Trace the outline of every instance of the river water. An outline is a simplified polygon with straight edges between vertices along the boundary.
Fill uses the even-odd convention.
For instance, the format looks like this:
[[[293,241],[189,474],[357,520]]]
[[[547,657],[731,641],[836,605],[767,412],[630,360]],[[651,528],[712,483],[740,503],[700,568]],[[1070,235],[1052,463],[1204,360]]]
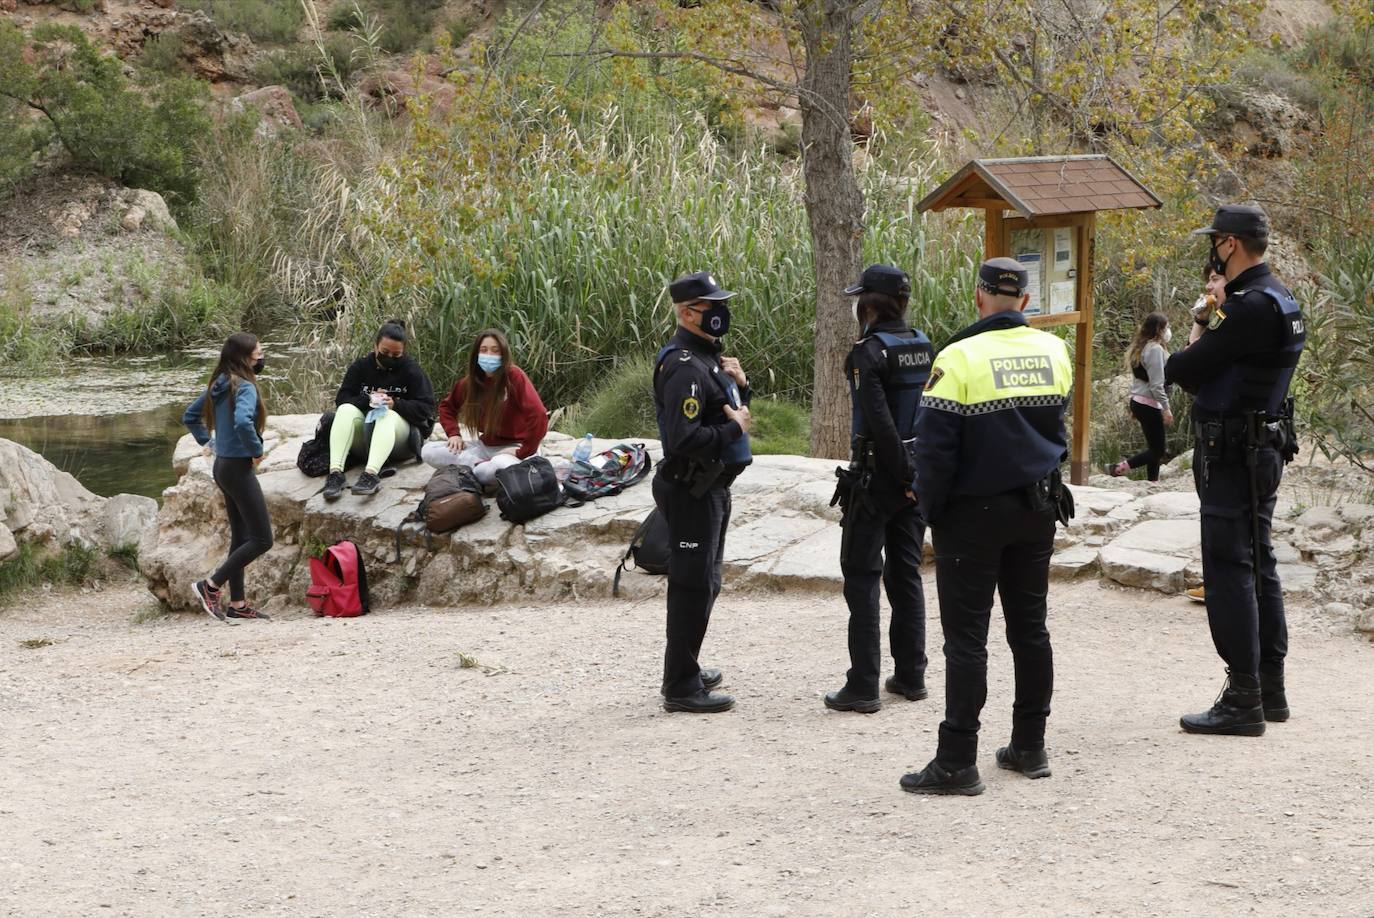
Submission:
[[[186,406],[203,387],[218,350],[191,350],[155,356],[66,358],[49,373],[0,379],[0,436],[31,448],[99,494],[135,493],[160,499],[163,490],[177,481],[170,463],[176,441],[187,432],[180,422]],[[270,408],[296,396],[303,384],[291,370],[301,362],[302,352],[282,346],[265,346],[270,358],[263,380]]]

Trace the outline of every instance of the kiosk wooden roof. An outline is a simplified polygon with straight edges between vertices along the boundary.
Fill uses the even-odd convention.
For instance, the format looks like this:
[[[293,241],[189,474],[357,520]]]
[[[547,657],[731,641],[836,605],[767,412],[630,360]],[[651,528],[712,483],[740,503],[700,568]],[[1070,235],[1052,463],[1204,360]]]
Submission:
[[[1075,376],[1071,454],[1071,478],[1074,484],[1085,484],[1089,473],[1089,439],[1091,404],[1093,317],[1093,267],[1096,212],[1103,210],[1161,208],[1161,200],[1106,154],[972,160],[917,204],[918,211],[941,211],[955,206],[985,210],[984,258],[1012,255],[1012,235],[1022,230],[1057,231],[1071,233],[1076,256],[1074,268],[1067,275],[1073,291],[1072,308],[1028,317],[1034,326],[1075,325]]]
[[[1107,155],[1079,155],[1075,156],[1037,157],[972,160],[921,201],[916,209],[940,211],[950,207],[996,208],[1016,210],[1025,218],[1128,208],[1159,208],[1163,202]]]

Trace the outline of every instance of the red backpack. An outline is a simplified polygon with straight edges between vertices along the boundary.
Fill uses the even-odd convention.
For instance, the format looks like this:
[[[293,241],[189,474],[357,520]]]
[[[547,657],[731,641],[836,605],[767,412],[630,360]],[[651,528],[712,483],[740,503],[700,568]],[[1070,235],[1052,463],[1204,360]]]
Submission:
[[[307,602],[317,615],[333,617],[355,617],[370,612],[366,573],[362,555],[353,541],[343,540],[328,548],[322,558],[310,557],[311,584],[307,591]]]

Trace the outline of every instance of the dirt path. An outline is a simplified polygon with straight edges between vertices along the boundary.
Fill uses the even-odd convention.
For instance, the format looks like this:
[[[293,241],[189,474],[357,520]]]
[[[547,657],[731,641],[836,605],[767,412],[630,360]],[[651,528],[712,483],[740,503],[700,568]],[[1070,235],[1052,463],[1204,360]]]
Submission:
[[[900,792],[897,777],[931,756],[940,702],[892,703],[874,717],[823,711],[818,693],[836,686],[846,664],[840,600],[817,597],[724,597],[708,640],[709,661],[723,666],[740,707],[717,717],[666,716],[656,705],[662,611],[657,603],[399,611],[333,624],[299,617],[232,628],[187,615],[132,625],[145,594],[133,586],[95,595],[50,596],[0,614],[0,913],[18,915],[919,915],[1374,915],[1374,647],[1295,610],[1289,693],[1296,716],[1261,739],[1187,737],[1176,729],[1177,715],[1210,703],[1221,677],[1199,608],[1181,600],[1087,584],[1053,589],[1058,684],[1049,737],[1053,779],[1033,782],[991,767],[991,752],[1009,733],[1010,656],[995,642],[980,764],[989,790],[980,798],[920,798]],[[936,621],[930,685],[944,687]],[[459,667],[460,651],[497,672]],[[19,641],[47,637],[54,645],[27,649]]]

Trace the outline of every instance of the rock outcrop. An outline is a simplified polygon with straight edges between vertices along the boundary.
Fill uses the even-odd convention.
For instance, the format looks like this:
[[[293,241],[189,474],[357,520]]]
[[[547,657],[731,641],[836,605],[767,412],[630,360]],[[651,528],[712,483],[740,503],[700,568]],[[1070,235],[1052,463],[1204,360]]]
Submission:
[[[654,504],[647,479],[616,496],[559,509],[520,526],[500,519],[493,499],[486,517],[455,532],[426,538],[408,530],[403,536],[400,561],[394,563],[396,526],[417,505],[431,469],[414,463],[403,465],[372,498],[347,493],[334,504],[321,498],[322,479],[304,477],[294,466],[301,443],[314,432],[315,415],[270,418],[259,477],[272,518],[276,545],[250,569],[254,595],[278,605],[303,605],[310,552],[344,538],[357,542],[365,558],[371,592],[380,608],[402,601],[431,605],[451,605],[500,599],[609,596],[614,572],[633,534]],[[734,519],[726,545],[727,575],[733,588],[839,588],[837,511],[830,507],[834,461],[778,456],[760,457],[734,487]],[[224,556],[227,530],[220,496],[210,477],[210,462],[187,436],[172,459],[183,478],[166,492],[156,525],[144,535],[139,559],[152,593],[175,608],[190,608],[190,584],[213,568]],[[663,589],[663,579],[631,571],[622,578],[622,594],[643,596]],[[552,433],[545,442],[545,454],[567,457],[575,444],[570,437]],[[652,440],[649,451],[656,461],[662,454]]]
[[[18,551],[18,543],[30,543],[44,549],[59,549],[75,543],[110,550],[138,544],[145,531],[151,527],[157,512],[157,503],[150,498],[126,494],[107,499],[89,492],[71,475],[58,469],[40,455],[17,443],[0,439],[0,561],[10,558]]]

